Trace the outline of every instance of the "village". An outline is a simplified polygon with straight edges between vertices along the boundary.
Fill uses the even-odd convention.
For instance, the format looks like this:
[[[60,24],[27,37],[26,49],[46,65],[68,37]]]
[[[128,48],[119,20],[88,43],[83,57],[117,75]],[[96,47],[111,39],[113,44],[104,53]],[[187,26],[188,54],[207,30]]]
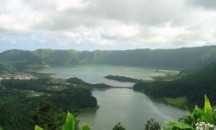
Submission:
[[[10,74],[0,74],[0,81],[5,79],[9,79],[24,80],[36,79],[38,78],[32,75],[32,74],[21,72],[16,72],[18,73]]]

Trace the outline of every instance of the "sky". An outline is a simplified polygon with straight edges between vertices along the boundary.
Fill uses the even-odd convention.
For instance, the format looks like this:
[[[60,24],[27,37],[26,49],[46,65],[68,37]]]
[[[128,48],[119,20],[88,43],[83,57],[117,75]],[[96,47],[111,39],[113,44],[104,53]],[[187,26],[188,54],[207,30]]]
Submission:
[[[86,50],[119,50],[145,48],[157,49],[158,48],[171,48],[190,47],[216,45],[216,0],[0,0],[0,51],[11,49],[17,49],[34,50],[40,48],[65,49]]]

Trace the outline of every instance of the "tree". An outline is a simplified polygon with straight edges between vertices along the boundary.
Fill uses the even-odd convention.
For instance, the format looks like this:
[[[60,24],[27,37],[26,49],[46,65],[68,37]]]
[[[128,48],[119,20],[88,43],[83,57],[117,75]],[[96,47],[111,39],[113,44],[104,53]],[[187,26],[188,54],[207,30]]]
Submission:
[[[36,124],[42,127],[47,130],[53,130],[57,129],[57,123],[56,118],[55,118],[53,113],[54,113],[52,108],[52,104],[48,101],[44,101],[42,102],[41,102],[39,107],[34,114],[34,120],[35,124]]]
[[[121,124],[120,122],[118,123],[114,126],[113,130],[125,130],[125,129]]]
[[[161,129],[159,123],[153,119],[151,119],[147,121],[145,125],[145,130],[160,130]]]

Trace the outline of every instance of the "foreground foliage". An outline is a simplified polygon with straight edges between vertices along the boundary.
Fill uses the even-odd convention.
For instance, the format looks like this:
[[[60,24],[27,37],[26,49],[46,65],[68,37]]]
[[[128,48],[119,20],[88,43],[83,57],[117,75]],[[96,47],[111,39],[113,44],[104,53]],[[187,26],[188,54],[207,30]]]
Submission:
[[[216,127],[216,110],[212,108],[212,107],[209,100],[205,94],[204,99],[204,108],[199,108],[201,107],[196,106],[192,112],[187,115],[183,116],[178,122],[166,121],[165,122],[168,126],[167,128],[163,127],[160,126],[158,122],[154,121],[154,119],[152,119],[148,120],[145,126],[145,130],[214,130]],[[76,130],[78,129],[75,118],[74,117],[71,113],[68,112],[66,119],[66,123],[63,125],[61,129],[64,130]],[[125,128],[120,124],[122,123],[119,123],[114,126],[113,130],[125,130]],[[81,130],[90,130],[90,127],[85,123],[84,123]],[[36,124],[34,130],[44,130],[44,129],[37,125]],[[0,130],[3,130],[1,127]]]
[[[75,127],[76,122],[75,124],[75,119],[73,115],[72,114],[68,112],[66,119],[66,123],[63,125],[62,130],[75,130],[76,126]],[[89,126],[85,123],[84,123],[82,127],[82,130],[90,130]],[[44,129],[37,125],[35,125],[35,130],[44,130]]]
[[[165,121],[165,123],[170,127],[165,129],[166,130],[214,130],[214,128],[216,124],[216,111],[213,109],[212,108],[209,100],[206,95],[204,98],[204,107],[203,109],[196,106],[192,113],[188,114],[189,115],[184,116],[177,122]]]
[[[214,130],[214,127],[216,123],[216,112],[212,108],[209,100],[206,95],[204,98],[204,108],[202,109],[197,106],[195,108],[192,113],[182,117],[179,121],[180,122],[165,121],[165,123],[169,126],[168,128],[164,128],[160,127],[159,123],[155,121],[152,119],[148,120],[145,126],[145,130],[187,130]],[[69,113],[68,114],[66,120],[66,122],[62,129],[63,130],[74,130],[75,128],[75,120],[73,116]],[[120,124],[122,123],[118,123],[114,126],[113,130],[125,130],[125,128]],[[90,129],[87,124],[84,124],[82,128],[82,130],[90,130]],[[36,125],[35,128],[35,130],[43,130]]]
[[[178,122],[166,121],[165,122],[168,126],[168,128],[164,128],[160,127],[159,123],[155,121],[152,119],[148,120],[145,126],[145,130],[214,130],[214,128],[216,124],[216,111],[212,109],[212,107],[209,100],[205,94],[204,101],[204,107],[203,109],[196,106],[192,113],[182,117]],[[62,130],[75,130],[75,120],[72,114],[69,113],[67,114],[66,123],[63,125]],[[125,130],[125,128],[120,124],[122,123],[118,123],[114,126],[113,130]],[[82,128],[82,130],[90,130],[90,129],[87,124],[84,124]],[[43,130],[43,129],[36,125],[35,128],[35,130]]]

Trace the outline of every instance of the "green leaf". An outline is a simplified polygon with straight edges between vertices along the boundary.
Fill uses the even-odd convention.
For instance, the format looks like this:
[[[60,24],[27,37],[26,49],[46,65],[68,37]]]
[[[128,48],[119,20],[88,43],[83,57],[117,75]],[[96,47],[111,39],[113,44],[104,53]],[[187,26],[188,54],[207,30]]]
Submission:
[[[82,130],[90,130],[90,128],[85,122],[82,127]]]
[[[207,123],[212,123],[213,122],[212,109],[210,102],[206,95],[205,94],[204,105],[204,112],[201,118],[202,118],[203,121]]]
[[[195,106],[195,107],[192,113],[191,112],[191,116],[192,118],[194,123],[197,123],[201,118],[204,112],[205,111],[197,106]]]
[[[67,113],[66,122],[63,127],[62,130],[74,130],[75,128],[75,121],[74,116],[70,113],[69,112]]]
[[[44,130],[44,129],[37,125],[35,125],[35,130]],[[1,129],[0,128],[0,130],[1,130]]]
[[[3,128],[0,128],[0,130],[3,130]]]
[[[172,127],[174,128],[172,129],[180,128],[178,129],[182,129],[185,130],[183,129],[188,130],[195,130],[193,127],[187,124],[181,122],[177,122],[165,121],[166,124]]]

